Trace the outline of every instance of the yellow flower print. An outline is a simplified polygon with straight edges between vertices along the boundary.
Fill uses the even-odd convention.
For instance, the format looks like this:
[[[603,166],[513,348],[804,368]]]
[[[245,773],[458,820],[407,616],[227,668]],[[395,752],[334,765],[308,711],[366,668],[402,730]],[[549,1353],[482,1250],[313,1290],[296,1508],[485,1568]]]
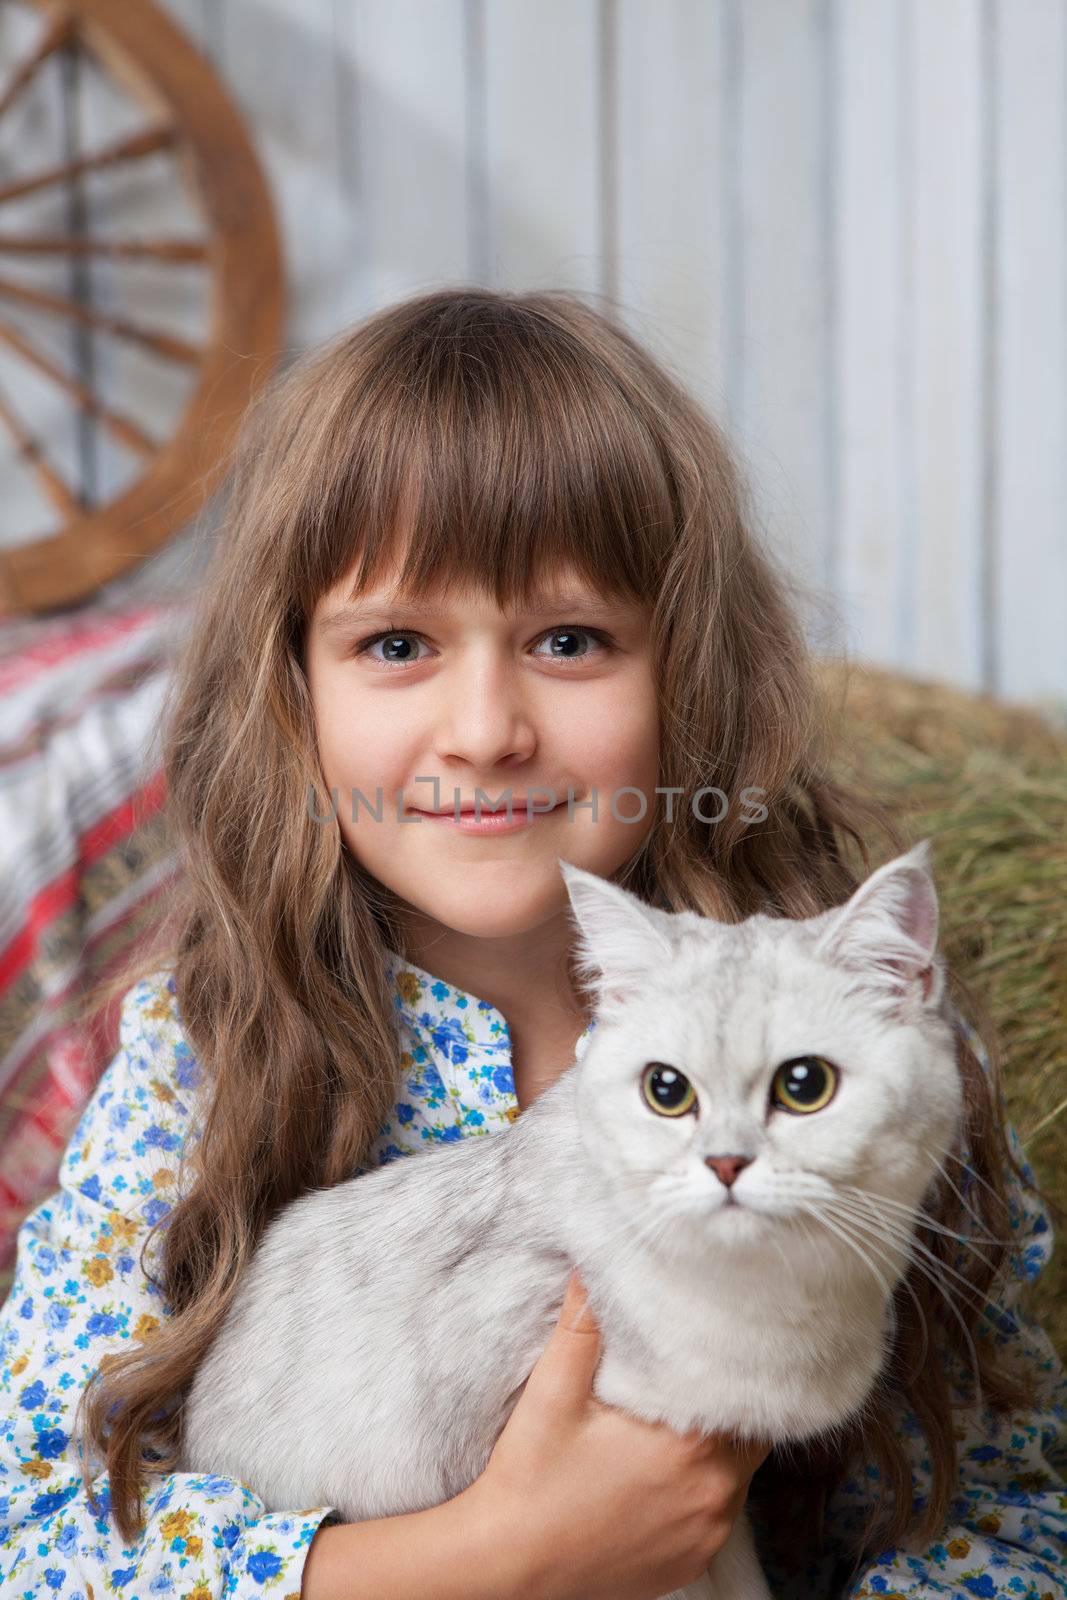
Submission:
[[[168,1541],[180,1538],[184,1540],[188,1538],[192,1524],[191,1514],[185,1510],[177,1510],[163,1517],[161,1524],[161,1528],[164,1539]]]
[[[145,1005],[143,1015],[153,1022],[166,1022],[172,1018],[172,1006],[169,998],[158,997]]]
[[[1001,1520],[996,1514],[991,1513],[983,1515],[978,1521],[977,1526],[982,1533],[994,1534],[998,1533],[1001,1525]]]
[[[116,1210],[112,1210],[108,1215],[108,1221],[111,1227],[114,1238],[124,1243],[132,1243],[138,1231],[138,1225],[135,1219],[125,1216]]]
[[[49,1478],[52,1472],[51,1464],[39,1458],[34,1458],[28,1461],[20,1463],[20,1469],[26,1476],[41,1480]]]
[[[160,1327],[159,1320],[147,1313],[142,1313],[133,1330],[133,1338],[139,1340],[145,1340]]]
[[[1048,1485],[1049,1480],[1048,1473],[1042,1469],[1019,1474],[1016,1481],[1020,1490],[1027,1492],[1039,1491]]]
[[[166,1103],[172,1103],[176,1097],[173,1088],[161,1080],[154,1078],[149,1083],[157,1099]]]
[[[410,1004],[418,1003],[419,995],[419,980],[414,974],[407,972],[399,972],[396,977],[397,992],[403,1000]]]
[[[82,1270],[84,1274],[94,1286],[101,1287],[113,1279],[114,1273],[111,1265],[105,1258],[95,1257],[84,1262]]]
[[[185,1548],[185,1554],[191,1557],[199,1556],[202,1552],[203,1548],[203,1542],[200,1536],[196,1535],[191,1535],[186,1539]]]
[[[26,1354],[22,1354],[12,1363],[10,1371],[12,1376],[18,1376],[26,1367],[28,1363],[28,1358]]]
[[[509,1122],[513,1123],[520,1114],[520,1108],[517,1106],[510,1106],[505,1109],[505,1114]]]
[[[198,1583],[182,1600],[213,1600],[213,1593],[205,1584]],[[300,1600],[298,1595],[295,1600]]]
[[[947,1549],[949,1555],[955,1559],[961,1559],[969,1553],[971,1547],[969,1541],[965,1539],[954,1539],[948,1542]]]
[[[152,1179],[153,1184],[157,1189],[170,1187],[174,1181],[174,1174],[167,1168],[162,1167],[153,1172]]]

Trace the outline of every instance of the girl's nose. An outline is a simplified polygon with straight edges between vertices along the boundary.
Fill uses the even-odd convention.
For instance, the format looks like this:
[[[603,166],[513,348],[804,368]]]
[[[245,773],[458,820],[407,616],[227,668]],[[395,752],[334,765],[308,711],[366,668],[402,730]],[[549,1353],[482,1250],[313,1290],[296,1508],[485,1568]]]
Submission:
[[[486,653],[455,667],[454,671],[442,676],[442,696],[435,709],[434,749],[438,758],[455,757],[485,772],[508,758],[528,756],[536,746],[538,736],[533,715],[515,675],[496,656]]]

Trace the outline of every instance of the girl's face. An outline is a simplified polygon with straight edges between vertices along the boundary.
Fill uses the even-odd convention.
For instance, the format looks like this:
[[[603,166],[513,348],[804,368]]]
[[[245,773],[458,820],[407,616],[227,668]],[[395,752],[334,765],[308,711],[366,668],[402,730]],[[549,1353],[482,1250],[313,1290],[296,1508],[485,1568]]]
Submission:
[[[571,572],[557,574],[546,603],[509,615],[482,589],[420,598],[419,605],[394,603],[386,586],[347,601],[352,582],[341,582],[320,600],[308,627],[305,660],[322,767],[345,844],[360,864],[426,919],[459,933],[490,939],[522,936],[562,913],[569,904],[556,857],[608,877],[637,851],[656,818],[659,720],[644,606],[602,598]],[[527,799],[557,807],[510,831],[474,833],[424,814],[471,809],[481,788],[483,814],[511,803],[513,819],[525,817]],[[320,816],[332,826],[331,804],[319,796]]]

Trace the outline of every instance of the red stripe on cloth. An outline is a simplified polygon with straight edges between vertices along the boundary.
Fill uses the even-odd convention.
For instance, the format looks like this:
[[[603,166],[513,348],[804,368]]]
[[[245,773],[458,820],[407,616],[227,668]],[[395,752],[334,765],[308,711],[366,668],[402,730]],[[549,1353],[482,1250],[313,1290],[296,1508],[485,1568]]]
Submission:
[[[18,1226],[24,1216],[58,1187],[58,1173],[62,1157],[86,1104],[118,1047],[123,994],[116,994],[90,1019],[85,1016],[37,1041],[32,1055],[23,1063],[10,1089],[24,1101],[24,1111],[10,1123],[0,1149],[0,1267],[8,1267],[15,1258]],[[64,1077],[73,1078],[74,1100],[68,1087],[60,1081],[54,1064],[48,1067],[31,1092],[21,1089],[42,1054],[49,1062],[61,1048],[75,1051],[77,1061],[69,1061]],[[108,980],[150,936],[147,932],[115,952],[113,959],[92,974],[94,985]],[[143,903],[143,898],[105,931],[110,934]],[[162,892],[166,885],[164,881],[149,890],[149,896]]]
[[[23,686],[72,657],[92,652],[136,631],[145,624],[172,609],[167,604],[158,602],[132,612],[118,614],[87,625],[80,631],[71,628],[69,621],[64,620],[63,631],[19,648],[5,661],[0,661],[0,692],[9,693],[15,688]]]
[[[96,822],[78,838],[76,859],[73,864],[38,892],[28,904],[24,925],[0,954],[0,997],[24,969],[36,949],[42,931],[76,900],[82,869],[114,845],[132,834],[136,828],[161,809],[165,795],[165,777],[161,768],[137,791]]]

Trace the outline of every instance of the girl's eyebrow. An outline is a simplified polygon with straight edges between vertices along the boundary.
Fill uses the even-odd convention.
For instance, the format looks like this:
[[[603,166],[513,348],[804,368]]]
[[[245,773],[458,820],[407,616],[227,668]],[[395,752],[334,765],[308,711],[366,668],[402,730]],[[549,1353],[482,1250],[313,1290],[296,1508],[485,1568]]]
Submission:
[[[317,624],[319,631],[328,634],[343,630],[364,619],[399,614],[428,621],[436,621],[449,614],[434,605],[384,596],[336,605],[325,611]],[[587,595],[571,593],[537,598],[525,614],[533,616],[545,612],[571,612],[604,617],[614,617],[631,608],[625,601],[612,602]]]

